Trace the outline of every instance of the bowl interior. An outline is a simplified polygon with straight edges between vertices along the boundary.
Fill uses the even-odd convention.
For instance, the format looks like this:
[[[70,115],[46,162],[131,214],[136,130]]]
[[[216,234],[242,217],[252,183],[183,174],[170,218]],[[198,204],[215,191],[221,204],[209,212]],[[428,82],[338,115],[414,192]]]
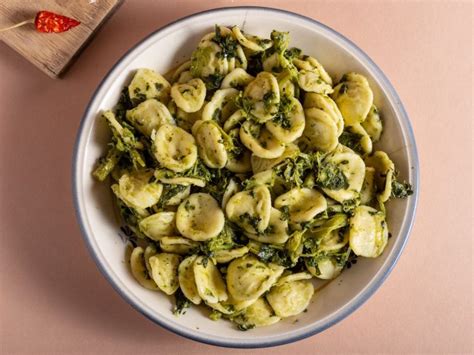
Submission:
[[[384,122],[384,132],[381,142],[376,146],[389,154],[400,171],[400,176],[414,183],[416,178],[416,154],[410,127],[402,107],[390,85],[369,59],[359,50],[335,32],[309,19],[279,11],[260,8],[235,8],[217,10],[196,15],[174,23],[151,35],[126,54],[104,80],[92,99],[83,119],[77,142],[74,166],[74,182],[76,207],[86,241],[102,271],[120,293],[141,312],[155,321],[178,333],[195,339],[220,345],[249,347],[274,345],[295,340],[322,330],[349,314],[369,297],[381,283],[396,261],[406,240],[413,216],[416,199],[391,201],[388,206],[388,222],[392,235],[387,248],[381,257],[371,260],[360,258],[356,266],[346,271],[316,295],[306,313],[286,319],[275,325],[244,332],[238,331],[227,321],[213,321],[207,318],[207,311],[194,306],[183,316],[176,318],[171,311],[173,306],[171,298],[161,293],[149,291],[143,288],[133,279],[124,262],[124,243],[119,236],[119,224],[114,212],[111,195],[107,184],[100,184],[93,180],[91,173],[98,157],[104,154],[109,135],[106,124],[98,118],[100,112],[114,106],[124,85],[128,83],[135,69],[143,67],[152,68],[163,73],[187,59],[201,37],[212,30],[216,23],[223,25],[239,24],[245,31],[267,37],[273,29],[289,31],[291,36],[291,45],[302,49],[305,53],[318,58],[336,81],[345,72],[356,71],[366,75],[374,92],[376,104],[382,113]]]

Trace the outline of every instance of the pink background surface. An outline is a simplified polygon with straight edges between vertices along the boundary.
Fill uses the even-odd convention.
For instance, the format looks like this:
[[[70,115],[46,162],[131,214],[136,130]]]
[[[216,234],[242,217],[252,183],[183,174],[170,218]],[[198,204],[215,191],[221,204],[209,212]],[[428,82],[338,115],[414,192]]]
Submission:
[[[135,1],[129,0],[105,26],[62,81],[50,79],[0,42],[0,354],[56,353],[85,354],[155,353],[160,354],[209,353],[241,353],[245,351],[221,349],[187,340],[156,326],[126,304],[101,275],[85,249],[73,212],[70,177],[72,149],[82,113],[92,93],[106,72],[129,47],[153,30],[180,17],[213,7],[250,4],[284,8],[315,18],[344,34],[366,51],[389,77],[405,105],[414,126],[421,162],[421,193],[416,223],[410,240],[397,266],[382,287],[366,304],[347,319],[318,335],[296,343],[271,349],[273,354],[342,353],[472,353],[473,304],[472,299],[472,181],[472,118],[472,27],[473,2],[445,2],[305,1]],[[244,353],[264,353],[270,350],[249,350]]]

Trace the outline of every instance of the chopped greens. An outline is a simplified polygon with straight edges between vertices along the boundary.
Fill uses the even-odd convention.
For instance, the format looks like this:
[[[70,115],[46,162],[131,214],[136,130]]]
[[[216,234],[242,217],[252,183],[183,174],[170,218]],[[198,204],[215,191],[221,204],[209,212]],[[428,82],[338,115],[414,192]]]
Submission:
[[[111,132],[111,138],[92,174],[97,181],[109,180],[121,221],[119,235],[127,245],[126,259],[132,275],[144,288],[174,296],[173,314],[182,316],[192,304],[201,304],[209,310],[209,318],[215,321],[232,321],[242,331],[273,324],[281,319],[297,315],[311,307],[314,290],[312,277],[330,281],[355,264],[358,257],[375,258],[383,252],[391,236],[386,219],[386,202],[391,198],[406,198],[414,193],[410,183],[398,179],[396,167],[384,151],[369,153],[383,130],[383,123],[378,116],[369,82],[362,74],[346,73],[337,85],[316,58],[310,57],[299,48],[291,47],[289,33],[274,30],[267,39],[245,33],[236,26],[217,26],[202,38],[188,59],[174,72],[163,76],[149,68],[138,69],[130,85],[124,88],[115,107],[102,115]]]

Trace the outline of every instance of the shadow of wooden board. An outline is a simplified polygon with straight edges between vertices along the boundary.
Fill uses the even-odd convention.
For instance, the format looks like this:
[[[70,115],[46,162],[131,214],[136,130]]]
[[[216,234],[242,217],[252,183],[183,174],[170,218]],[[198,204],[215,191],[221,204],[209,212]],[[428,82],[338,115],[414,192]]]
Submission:
[[[123,0],[9,0],[0,2],[0,29],[34,17],[38,11],[46,10],[77,19],[82,24],[63,33],[40,33],[36,31],[33,24],[28,24],[24,26],[0,33],[0,39],[52,78],[57,78],[62,74],[78,55],[105,21],[119,8]]]

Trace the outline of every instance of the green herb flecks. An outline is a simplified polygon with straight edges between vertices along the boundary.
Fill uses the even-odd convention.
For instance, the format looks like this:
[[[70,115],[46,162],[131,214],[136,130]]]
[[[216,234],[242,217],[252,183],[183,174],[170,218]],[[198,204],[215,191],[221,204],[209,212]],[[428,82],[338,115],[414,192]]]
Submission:
[[[175,293],[174,295],[175,299],[175,305],[173,311],[173,313],[177,316],[179,316],[185,314],[187,309],[191,306],[191,302],[185,297],[180,288]]]
[[[285,129],[289,129],[291,126],[291,122],[289,118],[289,116],[292,111],[294,107],[294,103],[293,102],[287,95],[283,95],[280,100],[278,113],[273,117],[272,121],[276,124],[280,126]]]
[[[413,189],[411,185],[405,181],[402,183],[398,181],[394,178],[392,181],[392,184],[391,197],[400,198],[406,198],[411,195],[413,194]]]
[[[222,51],[218,53],[221,58],[229,59],[237,57],[237,52],[238,42],[231,35],[223,36],[221,32],[220,27],[216,25],[215,28],[215,35],[212,41],[219,45]]]
[[[316,184],[322,188],[326,188],[331,190],[335,190],[346,189],[349,185],[347,178],[339,168],[337,165],[329,161],[324,160],[318,157],[318,166],[316,178]]]
[[[339,142],[344,145],[350,148],[357,153],[361,155],[364,155],[365,153],[361,145],[361,140],[363,137],[362,135],[346,130],[344,130],[340,136],[339,138]]]

